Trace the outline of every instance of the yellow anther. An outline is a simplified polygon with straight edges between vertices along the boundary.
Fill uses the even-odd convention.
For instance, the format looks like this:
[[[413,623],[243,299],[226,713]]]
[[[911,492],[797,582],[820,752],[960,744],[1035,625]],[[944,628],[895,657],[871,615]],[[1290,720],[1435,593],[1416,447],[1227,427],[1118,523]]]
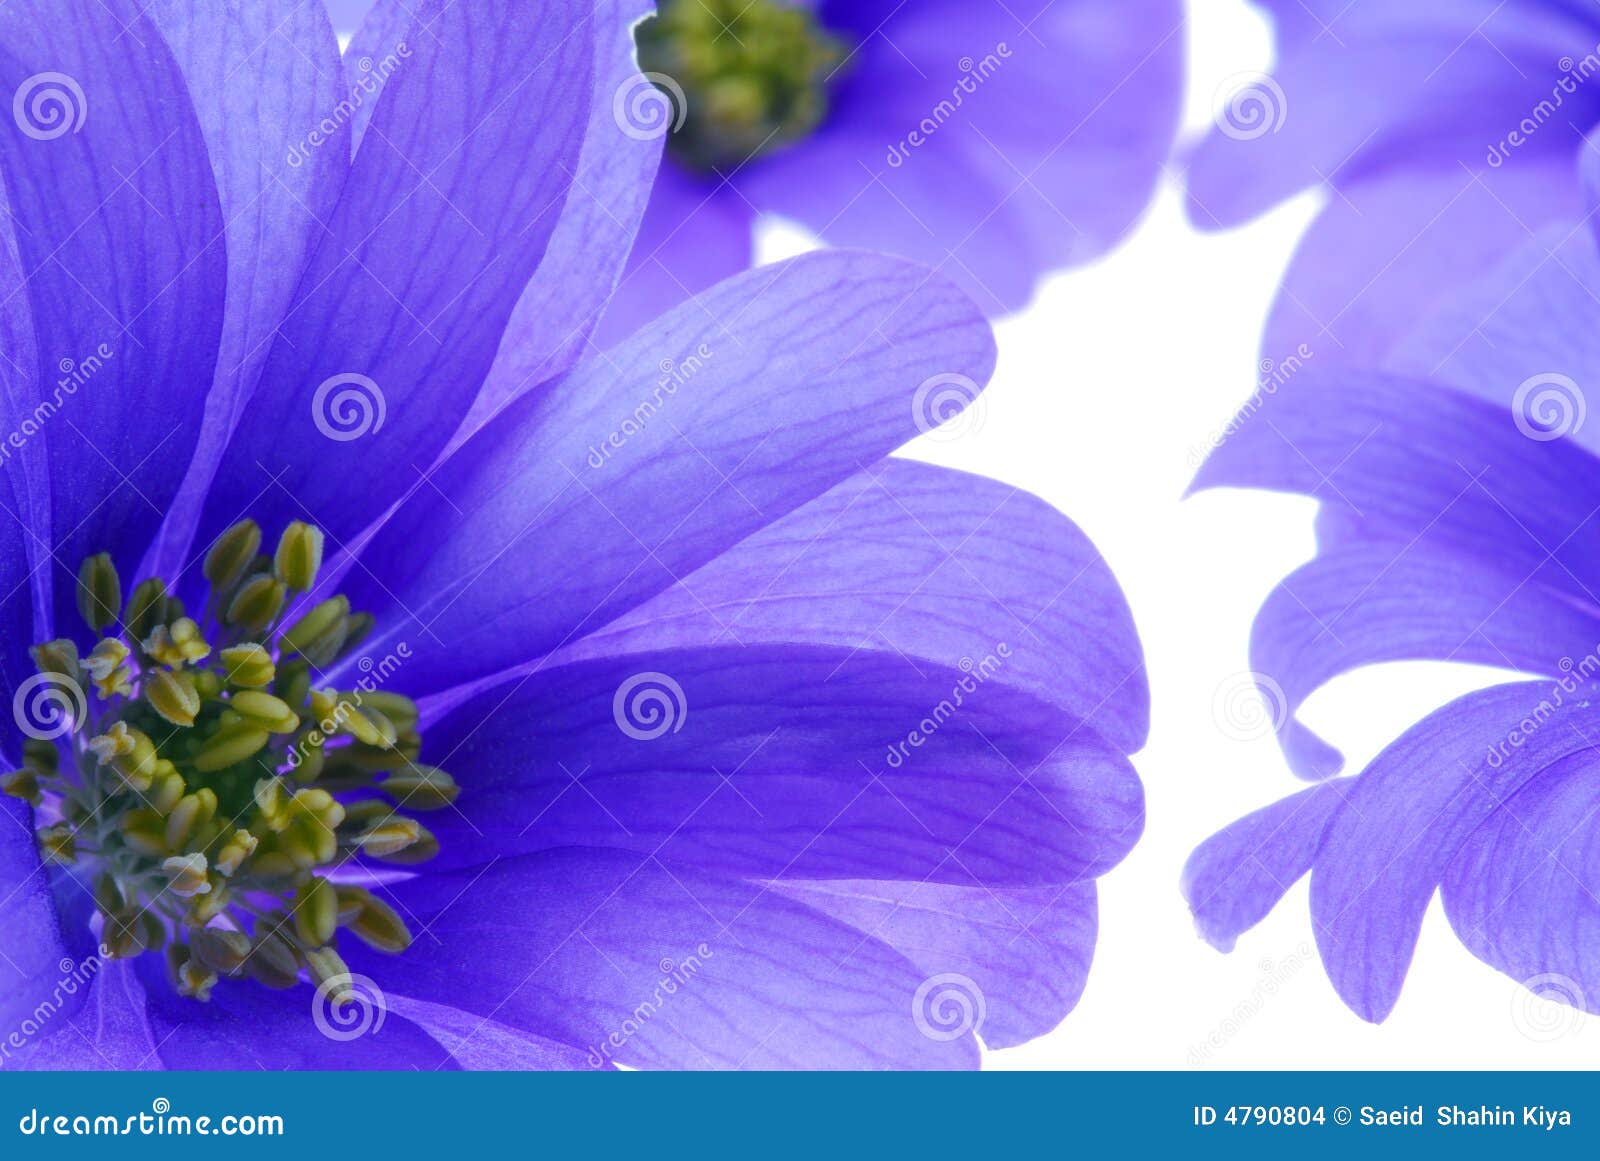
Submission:
[[[235,524],[217,538],[206,557],[203,569],[205,577],[214,590],[223,591],[229,589],[239,581],[254,561],[260,548],[262,536],[260,528],[254,520],[246,519]]]
[[[63,823],[40,829],[37,836],[41,854],[46,861],[68,866],[75,861],[76,854],[75,836],[72,828]]]
[[[308,969],[313,979],[335,1007],[340,1007],[354,999],[353,979],[345,962],[333,948],[319,948],[306,953]]]
[[[364,888],[341,885],[338,889],[341,905],[341,924],[362,940],[377,950],[392,953],[404,951],[412,943],[412,936],[407,926],[395,910]]]
[[[282,611],[286,600],[286,589],[282,582],[271,576],[258,575],[243,584],[230,602],[225,615],[228,623],[241,626],[254,633],[261,633],[273,625]]]
[[[380,783],[380,788],[399,804],[413,809],[426,811],[442,809],[452,804],[459,795],[459,786],[447,772],[436,767],[411,763],[397,769]]]
[[[105,734],[95,736],[88,741],[88,748],[95,756],[100,766],[110,766],[118,772],[129,786],[139,791],[148,790],[160,769],[160,760],[149,737],[119,720],[111,725]]]
[[[322,563],[324,547],[324,536],[320,529],[303,522],[291,522],[281,537],[274,557],[274,570],[277,577],[294,592],[307,592],[312,588]]]
[[[191,935],[192,952],[195,959],[220,974],[232,976],[238,973],[251,951],[251,939],[242,932],[220,928],[208,927],[194,931]]]
[[[384,691],[374,691],[362,695],[362,704],[381,713],[402,734],[414,731],[419,723],[419,710],[416,703],[409,697]]]
[[[114,638],[103,638],[82,662],[101,698],[109,698],[115,695],[127,695],[132,692],[133,668],[129,661],[131,654],[127,645]]]
[[[189,727],[193,725],[200,710],[202,702],[192,676],[186,672],[162,669],[154,671],[146,677],[143,689],[145,699],[159,715],[174,726]]]
[[[102,933],[102,941],[110,952],[113,958],[131,958],[143,952],[148,946],[149,927],[142,912],[131,908],[127,908],[105,917]]]
[[[331,941],[337,931],[338,901],[334,886],[321,876],[313,876],[296,891],[291,912],[294,931],[304,945],[309,948],[319,948]]]
[[[162,864],[163,871],[168,875],[171,892],[183,898],[188,898],[209,893],[212,887],[208,879],[208,864],[204,854],[194,853],[167,858]]]
[[[80,568],[76,593],[78,612],[92,631],[99,632],[116,623],[122,606],[120,582],[117,571],[108,553],[101,553],[88,557]]]
[[[253,796],[259,815],[268,828],[274,832],[283,830],[289,820],[289,801],[283,781],[277,777],[259,780],[253,788]]]
[[[225,911],[232,902],[232,898],[225,881],[221,876],[213,873],[207,877],[210,890],[191,898],[183,921],[190,927],[204,927]]]
[[[285,702],[270,694],[257,690],[244,690],[234,694],[229,701],[229,706],[244,719],[273,733],[280,734],[294,733],[301,721]]]
[[[240,719],[235,721],[222,723],[218,731],[202,745],[191,760],[196,769],[204,773],[211,773],[246,760],[259,753],[269,742],[268,731],[249,721]]]
[[[168,849],[181,852],[200,828],[215,816],[218,806],[218,800],[214,791],[209,788],[203,788],[184,796],[166,818],[165,838]]]
[[[80,675],[79,653],[76,644],[69,639],[58,639],[29,648],[29,652],[40,672],[52,674],[76,681]]]
[[[209,1002],[214,987],[218,980],[217,974],[196,960],[191,958],[176,969],[176,989],[180,995],[203,1002]]]
[[[178,804],[186,792],[186,786],[181,775],[170,761],[160,758],[157,763],[157,769],[150,786],[144,795],[147,806],[163,815],[170,813]]]
[[[270,653],[261,644],[247,643],[224,649],[219,653],[227,683],[236,687],[254,689],[266,687],[273,682],[276,670]]]
[[[160,578],[150,578],[139,583],[129,598],[125,618],[125,628],[130,639],[143,642],[159,627],[169,620],[169,605],[165,583]]]
[[[358,841],[361,848],[365,853],[380,859],[387,859],[399,854],[419,842],[422,835],[422,828],[415,820],[399,816],[392,816],[386,820],[378,823],[364,832]]]
[[[336,596],[315,605],[282,634],[278,642],[284,654],[301,654],[315,664],[323,664],[335,657],[345,641],[345,626],[350,610],[348,598]]]
[[[244,830],[236,830],[224,843],[218,852],[215,861],[215,869],[220,875],[232,877],[240,867],[257,849],[258,840],[254,834]]]
[[[299,971],[303,960],[286,935],[278,929],[269,926],[264,930],[259,928],[252,942],[252,950],[244,965],[245,972],[253,979],[268,987],[281,990],[294,987],[299,981]]]
[[[196,622],[187,617],[180,617],[170,625],[158,625],[143,643],[144,651],[161,664],[175,668],[205,658],[211,651],[210,646],[204,639]]]
[[[34,806],[38,806],[42,800],[42,795],[37,774],[31,770],[24,768],[0,776],[0,792],[22,800]]]
[[[166,843],[166,816],[153,809],[140,807],[129,811],[119,821],[118,828],[126,844],[135,851],[150,857],[163,857],[171,853]]]

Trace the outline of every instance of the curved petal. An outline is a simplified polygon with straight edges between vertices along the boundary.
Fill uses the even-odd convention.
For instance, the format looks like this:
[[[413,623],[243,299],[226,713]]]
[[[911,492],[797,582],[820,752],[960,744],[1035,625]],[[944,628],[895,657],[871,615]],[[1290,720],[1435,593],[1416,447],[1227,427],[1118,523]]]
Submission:
[[[845,922],[896,949],[931,978],[964,977],[981,1000],[982,1018],[973,1029],[989,1049],[1013,1047],[1049,1032],[1074,1008],[1086,985],[1097,934],[1097,890],[1092,882],[1039,888],[1000,889],[946,884],[840,880],[785,883],[783,890],[796,899]]]
[[[1356,779],[1323,836],[1312,873],[1311,906],[1318,945],[1330,979],[1346,1004],[1367,1021],[1381,1022],[1393,1008],[1412,957],[1423,916],[1458,850],[1471,834],[1528,781],[1550,767],[1592,747],[1596,723],[1587,703],[1592,691],[1542,683],[1520,683],[1470,694],[1429,716],[1391,745]]]
[[[165,980],[157,956],[145,955],[135,962],[146,992],[149,1023],[163,1064],[174,1070],[339,1070],[454,1069],[453,1058],[440,1044],[405,1017],[390,1011],[379,994],[368,989],[341,1014],[327,1015],[327,1003],[305,984],[286,991],[274,991],[249,981],[221,981],[205,1004],[178,995]],[[372,977],[382,985],[384,972]]]
[[[1522,150],[1569,153],[1574,139],[1600,118],[1600,96],[1578,78],[1553,75],[1557,60],[1579,58],[1595,49],[1594,23],[1575,19],[1538,0],[1443,0],[1401,5],[1374,1],[1335,23],[1339,31],[1288,42],[1269,82],[1247,81],[1232,111],[1225,104],[1238,90],[1220,92],[1219,125],[1192,156],[1189,173],[1191,218],[1203,227],[1238,225],[1303,188],[1329,183],[1342,190],[1352,180],[1391,166],[1431,165],[1442,171],[1485,167],[1487,151],[1530,116],[1542,127],[1529,134]]]
[[[1301,876],[1310,871],[1330,818],[1339,809],[1353,780],[1343,779],[1308,788],[1238,820],[1204,841],[1189,857],[1182,872],[1182,889],[1202,938],[1223,952],[1232,950],[1239,935],[1259,923]]]
[[[272,528],[298,517],[318,523],[339,543],[351,539],[417,482],[462,419],[491,364],[514,304],[545,253],[576,172],[592,97],[593,5],[586,0],[549,0],[534,21],[520,0],[484,0],[470,5],[427,0],[415,9],[430,34],[408,37],[407,57],[382,92],[337,204],[310,259],[218,472],[201,527],[203,537],[250,513]]]
[[[1133,768],[1092,729],[1004,685],[1005,649],[974,660],[970,671],[953,665],[913,664],[894,653],[786,646],[660,651],[543,669],[505,693],[493,689],[428,727],[426,760],[458,771],[467,790],[454,809],[430,819],[448,864],[481,861],[485,847],[504,854],[569,846],[608,846],[761,878],[881,878],[1007,886],[1067,883],[1099,875],[1121,860],[1143,829],[1143,792]]]
[[[586,1051],[557,1041],[506,1026],[493,1020],[449,1005],[400,996],[388,996],[387,1009],[404,1017],[424,1030],[442,1046],[462,1069],[486,1071],[564,1070],[571,1071],[592,1067]]]
[[[217,4],[212,0],[157,0],[146,8],[172,51],[195,105],[214,173],[225,230],[227,285],[216,371],[206,403],[198,445],[183,488],[140,574],[174,577],[188,561],[188,549],[203,498],[233,428],[252,390],[310,251],[320,237],[348,170],[349,144],[338,105],[345,96],[338,47],[322,10],[295,0],[269,0],[248,5]]]
[[[993,341],[986,322],[954,288],[899,260],[848,252],[823,252],[745,274],[686,304],[601,359],[583,364],[553,391],[526,397],[474,437],[395,513],[347,581],[352,599],[410,644],[417,670],[434,690],[510,669],[599,627],[903,442],[917,430],[912,395],[934,376],[959,385],[964,400],[974,396],[993,368]]]
[[[759,209],[798,219],[834,244],[883,247],[942,269],[992,312],[1024,306],[1039,278],[1056,267],[1090,260],[1115,244],[1144,208],[1170,148],[1181,106],[1184,36],[1182,7],[1171,0],[1023,0],[937,0],[892,8],[825,3],[822,20],[844,26],[854,45],[837,81],[828,120],[812,140],[744,167],[729,179]]]
[[[361,25],[374,5],[374,0],[325,0],[335,31],[342,36],[354,33]]]
[[[0,795],[0,953],[0,1027],[17,1028],[32,1018],[40,1003],[51,1003],[53,1013],[70,1013],[82,1004],[82,995],[61,990],[59,978],[75,964],[63,939],[47,876],[40,863],[31,809],[19,800]]]
[[[1569,149],[1515,155],[1500,168],[1473,171],[1453,164],[1382,169],[1342,184],[1299,242],[1269,317],[1261,350],[1278,360],[1303,350],[1318,361],[1377,367],[1448,289],[1485,275],[1542,226],[1578,216],[1580,201],[1575,162]]]
[[[1503,570],[1495,561],[1434,548],[1423,542],[1367,541],[1321,555],[1280,583],[1255,618],[1251,646],[1252,670],[1269,676],[1278,686],[1277,722],[1292,765],[1302,777],[1323,778],[1339,772],[1343,759],[1297,721],[1298,709],[1315,690],[1338,674],[1369,664],[1403,660],[1452,660],[1523,670],[1552,677],[1563,674],[1600,642],[1600,602],[1575,600],[1569,593],[1552,589],[1527,572]]]
[[[1456,933],[1473,953],[1501,971],[1543,993],[1594,1012],[1600,1010],[1600,905],[1596,900],[1596,870],[1600,830],[1592,824],[1600,804],[1593,753],[1584,753],[1551,765],[1505,801],[1465,840],[1447,869],[1442,888],[1446,912]]]
[[[20,452],[45,463],[51,497],[48,518],[35,510],[32,530],[50,545],[55,606],[70,610],[79,560],[93,552],[108,551],[130,576],[184,476],[215,364],[225,281],[223,226],[205,143],[177,66],[149,17],[124,0],[21,0],[0,9],[0,90],[26,97],[27,115],[0,119],[0,160],[31,312],[38,398],[30,410],[39,435]]]
[[[427,932],[404,955],[407,991],[443,999],[509,1026],[584,1047],[596,1068],[612,1063],[649,1068],[971,1068],[978,1062],[971,1030],[925,1035],[912,1012],[923,974],[884,944],[761,886],[634,854],[567,848],[507,859],[480,868],[420,876],[390,888],[403,910]],[[350,957],[358,971],[374,957],[358,949]]]
[[[1143,746],[1148,729],[1148,695],[1141,648],[1128,605],[1108,565],[1078,527],[1044,503],[1005,484],[893,457],[853,477],[738,544],[646,603],[560,653],[562,661],[707,645],[812,644],[883,651],[938,665],[982,657],[1004,643],[1012,654],[996,679],[1066,711],[1130,754]]]
[[[41,1071],[142,1071],[160,1069],[162,1064],[146,1010],[146,992],[132,961],[102,960],[97,956],[79,962],[61,976],[61,984],[81,992],[81,1007],[71,1015],[57,1014],[42,1025],[37,1038],[31,1038],[9,1058],[20,1067]]]
[[[1256,487],[1315,496],[1329,507],[1352,510],[1364,523],[1402,541],[1425,535],[1431,542],[1539,579],[1581,601],[1600,604],[1582,578],[1600,575],[1600,539],[1589,530],[1600,515],[1600,479],[1593,456],[1569,440],[1528,439],[1511,414],[1448,387],[1352,369],[1306,367],[1290,391],[1275,393],[1238,419],[1236,432],[1204,463],[1192,487]]]

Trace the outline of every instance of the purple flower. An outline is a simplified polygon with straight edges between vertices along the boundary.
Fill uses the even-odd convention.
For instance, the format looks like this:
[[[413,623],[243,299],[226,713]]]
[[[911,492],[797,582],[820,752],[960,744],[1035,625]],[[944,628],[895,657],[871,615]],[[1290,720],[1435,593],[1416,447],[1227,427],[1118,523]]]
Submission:
[[[1245,222],[1298,192],[1324,187],[1326,204],[1301,242],[1274,306],[1262,350],[1279,361],[1304,344],[1322,361],[1376,367],[1444,291],[1484,275],[1529,236],[1554,222],[1582,216],[1590,203],[1577,178],[1586,133],[1600,121],[1600,10],[1566,0],[1263,0],[1276,25],[1277,61],[1271,75],[1240,74],[1219,87],[1215,103],[1217,126],[1192,157],[1189,179],[1191,220],[1203,228],[1226,228]]]
[[[1427,906],[1438,891],[1455,932],[1473,954],[1543,995],[1592,1011],[1600,1010],[1600,903],[1596,903],[1596,737],[1600,735],[1600,464],[1583,388],[1600,374],[1600,349],[1594,341],[1600,261],[1589,225],[1576,225],[1559,254],[1535,238],[1496,275],[1463,293],[1430,327],[1403,344],[1417,366],[1438,369],[1433,379],[1359,369],[1316,369],[1245,410],[1235,433],[1203,467],[1196,486],[1260,487],[1312,496],[1323,502],[1318,555],[1280,584],[1261,609],[1251,638],[1252,665],[1272,702],[1289,764],[1317,784],[1235,823],[1200,846],[1187,865],[1184,887],[1203,936],[1224,950],[1268,912],[1298,878],[1311,872],[1311,917],[1327,973],[1345,1002],[1366,1020],[1382,1021],[1396,1004]],[[1455,660],[1521,671],[1531,678],[1467,695],[1413,726],[1357,775],[1341,777],[1342,757],[1295,716],[1307,696],[1337,674],[1378,661]],[[1456,337],[1476,326],[1470,346]]]
[[[960,1067],[1052,1028],[1077,1002],[1096,940],[1095,877],[1122,859],[1143,826],[1142,787],[1126,756],[1143,745],[1149,709],[1138,638],[1111,571],[1073,524],[1014,488],[888,456],[971,401],[994,366],[989,324],[957,287],[900,259],[833,250],[729,278],[603,354],[588,342],[641,218],[659,147],[618,132],[611,95],[631,74],[631,5],[568,0],[381,3],[342,65],[327,16],[297,0],[20,0],[0,10],[0,91],[18,95],[0,130],[6,230],[0,253],[1,502],[0,680],[16,719],[0,736],[0,1064],[28,1067]]]
[[[1023,307],[1044,274],[1101,256],[1127,232],[1150,198],[1178,126],[1183,85],[1184,13],[1177,0],[666,0],[639,32],[641,77],[616,94],[618,114],[636,133],[663,134],[676,125],[607,333],[618,335],[752,263],[752,229],[760,215],[781,215],[835,245],[870,247],[918,260],[958,282],[991,316]],[[359,2],[342,6],[352,28]]]

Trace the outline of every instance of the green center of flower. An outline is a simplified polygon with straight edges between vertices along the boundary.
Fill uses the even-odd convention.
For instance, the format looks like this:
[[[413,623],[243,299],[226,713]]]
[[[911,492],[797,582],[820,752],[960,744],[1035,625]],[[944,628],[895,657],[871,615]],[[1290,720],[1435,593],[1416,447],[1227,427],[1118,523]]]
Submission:
[[[774,0],[663,0],[657,15],[641,24],[636,32],[640,70],[651,76],[674,104],[679,123],[668,144],[670,151],[683,163],[700,171],[735,166],[803,139],[821,123],[828,106],[827,85],[847,56],[846,45],[820,25],[810,10]]]
[[[416,704],[364,677],[356,690],[321,688],[315,676],[353,652],[374,624],[339,595],[287,618],[295,598],[313,589],[323,553],[323,533],[303,522],[289,525],[271,556],[261,554],[262,530],[247,519],[222,534],[205,559],[205,610],[191,617],[159,578],[145,579],[123,603],[121,582],[108,554],[85,560],[78,576],[78,611],[97,641],[86,655],[68,638],[36,645],[31,707],[18,699],[19,723],[29,735],[23,766],[0,779],[0,789],[37,807],[41,852],[93,890],[104,946],[116,957],[164,952],[171,982],[180,994],[206,1001],[220,977],[249,977],[275,989],[293,987],[305,974],[341,1004],[350,976],[336,946],[342,930],[385,952],[403,952],[412,938],[398,914],[370,891],[339,876],[358,857],[411,866],[437,855],[438,843],[425,827],[399,809],[436,810],[454,802],[458,786],[444,771],[417,763],[421,743]]]

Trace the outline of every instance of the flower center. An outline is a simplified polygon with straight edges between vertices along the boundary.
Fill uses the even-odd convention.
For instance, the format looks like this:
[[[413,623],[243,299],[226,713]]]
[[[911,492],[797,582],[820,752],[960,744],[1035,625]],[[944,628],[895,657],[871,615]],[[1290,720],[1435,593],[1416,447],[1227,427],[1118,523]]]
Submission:
[[[773,0],[663,0],[656,15],[636,28],[639,65],[675,103],[681,121],[669,141],[669,150],[684,164],[699,171],[735,166],[803,139],[820,124],[828,108],[828,84],[847,54],[845,43],[823,28],[809,9]]]
[[[221,977],[250,978],[273,988],[292,988],[305,973],[338,1004],[348,999],[349,973],[336,948],[342,930],[385,952],[402,952],[412,939],[401,918],[372,892],[347,879],[358,856],[409,866],[434,857],[439,845],[426,828],[396,808],[440,809],[454,801],[458,787],[446,772],[420,763],[417,705],[364,677],[360,690],[319,688],[313,677],[354,650],[374,624],[340,595],[320,602],[285,624],[293,597],[311,591],[322,562],[323,535],[309,524],[291,523],[271,556],[260,554],[262,530],[247,519],[222,535],[205,558],[206,608],[193,618],[158,577],[140,582],[124,604],[117,570],[105,553],[85,560],[78,577],[78,611],[97,641],[85,655],[70,638],[44,642],[30,651],[39,669],[27,707],[19,696],[19,722],[29,736],[22,767],[0,778],[0,789],[37,807],[43,857],[67,868],[94,892],[102,945],[117,958],[164,952],[170,981],[180,994],[205,1001]]]

